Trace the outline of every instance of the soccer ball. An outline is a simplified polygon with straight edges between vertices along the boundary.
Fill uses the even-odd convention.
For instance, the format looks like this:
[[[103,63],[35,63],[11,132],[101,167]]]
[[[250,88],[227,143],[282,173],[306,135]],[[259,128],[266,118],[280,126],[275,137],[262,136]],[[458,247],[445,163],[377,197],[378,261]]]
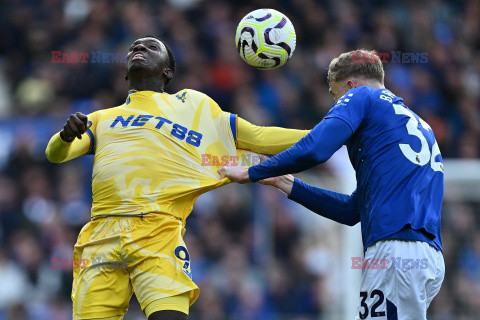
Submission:
[[[291,57],[295,49],[296,43],[296,34],[292,23],[285,15],[273,9],[257,9],[246,15],[240,22],[237,28],[235,40],[237,49],[242,59],[250,65],[263,70],[278,68],[286,63]]]

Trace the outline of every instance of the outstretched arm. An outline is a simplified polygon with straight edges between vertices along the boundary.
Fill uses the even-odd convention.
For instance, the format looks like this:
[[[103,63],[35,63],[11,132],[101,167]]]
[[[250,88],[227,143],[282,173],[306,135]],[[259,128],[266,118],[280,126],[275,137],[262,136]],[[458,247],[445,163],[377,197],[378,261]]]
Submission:
[[[251,167],[247,170],[237,167],[223,167],[218,170],[220,174],[227,177],[236,182],[243,183],[251,181],[255,182],[267,178],[303,171],[327,160],[344,144],[353,133],[352,129],[344,120],[337,118],[329,118],[323,120],[308,134],[292,147],[260,164]]]
[[[68,119],[63,129],[51,138],[48,144],[45,152],[48,160],[53,163],[59,163],[67,161],[89,153],[93,147],[93,136],[89,129],[93,122],[89,121],[87,116],[78,112],[76,114],[72,114]]]
[[[357,196],[355,192],[351,195],[342,194],[306,184],[300,180],[295,178],[291,174],[279,177],[258,181],[263,184],[272,185],[286,193],[290,199],[300,204],[314,212],[324,217],[346,225],[352,226],[360,222],[360,213],[358,205]]]
[[[247,150],[263,154],[277,154],[289,148],[310,132],[310,130],[303,130],[289,129],[278,127],[264,127],[255,125],[237,116],[237,128],[238,132],[237,139],[237,148]]]
[[[219,171],[223,176],[227,176],[233,181],[241,183],[245,183],[251,181],[256,181],[270,177],[303,171],[325,161],[331,157],[333,153],[346,143],[352,134],[357,131],[368,116],[368,109],[371,104],[371,94],[366,86],[361,86],[347,91],[343,97],[338,99],[329,112],[319,124],[307,135],[291,148],[260,164],[249,168],[248,172],[237,167],[222,167]]]
[[[250,180],[254,182],[265,178],[303,171],[328,160],[348,139],[352,135],[352,131],[349,125],[343,120],[336,118],[329,118],[322,121],[306,136],[292,147],[272,158],[258,165],[251,167],[248,171]]]

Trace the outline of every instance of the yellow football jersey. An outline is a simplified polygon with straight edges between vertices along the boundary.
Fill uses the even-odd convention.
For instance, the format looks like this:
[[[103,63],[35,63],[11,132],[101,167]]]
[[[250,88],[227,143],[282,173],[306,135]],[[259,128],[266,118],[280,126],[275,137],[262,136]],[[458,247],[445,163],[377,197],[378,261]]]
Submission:
[[[54,162],[61,162],[89,153],[94,154],[92,185],[93,202],[92,207],[92,217],[111,215],[139,215],[152,212],[167,213],[182,219],[183,223],[191,211],[195,200],[202,193],[217,188],[230,182],[227,178],[222,180],[216,170],[228,161],[248,167],[259,160],[258,155],[247,151],[237,150],[237,146],[264,153],[275,153],[285,150],[309,132],[305,130],[295,130],[272,127],[268,128],[254,126],[233,114],[221,110],[217,103],[203,93],[193,90],[185,89],[175,94],[131,90],[125,103],[121,106],[97,111],[87,116],[92,124],[82,140],[76,139],[71,143],[63,142],[57,133],[50,142],[46,152],[49,159]],[[244,129],[241,138],[237,139],[238,122]]]
[[[202,193],[228,183],[226,179],[220,180],[217,171],[218,167],[207,164],[202,159],[209,155],[234,156],[238,154],[235,145],[235,122],[229,113],[223,112],[214,101],[202,93],[192,90],[185,90],[173,95],[148,91],[137,92],[131,91],[124,106],[98,111],[88,116],[92,123],[90,130],[94,141],[93,150],[95,155],[93,168],[92,185],[93,198],[92,217],[110,214],[142,214],[152,212],[168,213],[184,220],[191,212],[195,199]]]

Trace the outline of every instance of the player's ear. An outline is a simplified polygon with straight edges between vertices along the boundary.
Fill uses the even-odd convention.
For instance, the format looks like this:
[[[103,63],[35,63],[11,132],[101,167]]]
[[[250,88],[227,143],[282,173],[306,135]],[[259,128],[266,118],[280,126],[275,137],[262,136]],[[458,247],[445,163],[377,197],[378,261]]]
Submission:
[[[354,80],[351,79],[347,81],[347,84],[350,89],[358,87],[358,83]]]
[[[163,73],[167,79],[172,79],[174,75],[173,71],[169,68],[165,68],[164,72]]]

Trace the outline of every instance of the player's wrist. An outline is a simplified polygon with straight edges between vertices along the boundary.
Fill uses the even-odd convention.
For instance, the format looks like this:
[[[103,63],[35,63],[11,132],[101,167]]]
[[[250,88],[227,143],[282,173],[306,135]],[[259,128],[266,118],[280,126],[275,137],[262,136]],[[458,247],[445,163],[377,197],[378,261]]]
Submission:
[[[245,170],[244,170],[242,174],[242,178],[241,180],[246,183],[247,182],[251,182],[251,180],[249,176],[249,170],[247,169]]]
[[[290,195],[291,192],[293,187],[294,181],[294,177],[291,175],[283,175],[285,176],[281,176],[277,177],[275,184],[275,187],[282,191],[288,195]]]
[[[258,181],[253,181],[250,177],[250,169],[254,167],[250,167],[244,171],[242,175],[243,181],[248,182],[256,182]]]

